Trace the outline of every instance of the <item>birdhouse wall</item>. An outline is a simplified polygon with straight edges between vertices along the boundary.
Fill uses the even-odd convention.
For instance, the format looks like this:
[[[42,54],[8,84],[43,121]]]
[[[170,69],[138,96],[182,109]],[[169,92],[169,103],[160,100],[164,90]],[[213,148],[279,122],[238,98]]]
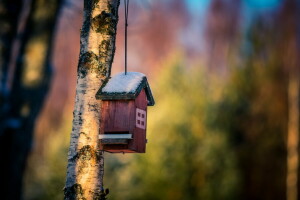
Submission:
[[[103,128],[100,128],[101,134],[110,133],[128,133],[132,134],[132,138],[128,144],[120,145],[122,144],[101,145],[101,149],[112,153],[124,152],[125,153],[134,153],[132,152],[144,153],[146,144],[146,122],[147,102],[147,98],[144,88],[137,97],[136,99],[132,100],[120,100],[102,101],[101,113],[102,111],[101,118],[104,123],[101,123]],[[138,120],[137,119],[138,115],[137,110],[140,110],[144,115],[144,126],[137,124]]]
[[[115,132],[126,132],[133,133],[134,131],[135,125],[134,121],[135,115],[135,104],[134,100],[117,100],[115,101],[103,101],[102,106],[102,118],[104,121],[104,133]]]
[[[135,103],[136,107],[146,111],[147,107],[147,102],[148,104],[146,93],[144,89],[143,89],[135,100]]]
[[[133,134],[134,140],[133,138],[134,142],[133,143],[129,143],[129,148],[132,149],[136,149],[137,152],[141,153],[145,153],[146,147],[146,130],[147,112],[147,97],[144,89],[143,89],[135,100],[135,121],[134,136]],[[137,109],[139,109],[146,112],[144,117],[145,119],[144,124],[145,122],[144,128],[139,128],[137,122]]]

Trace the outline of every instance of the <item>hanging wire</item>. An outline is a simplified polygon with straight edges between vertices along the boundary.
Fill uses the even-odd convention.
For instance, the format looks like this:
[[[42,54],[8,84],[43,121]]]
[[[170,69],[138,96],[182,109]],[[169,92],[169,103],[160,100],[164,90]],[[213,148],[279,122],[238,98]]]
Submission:
[[[128,19],[128,14],[129,4],[129,0],[124,0],[125,10],[125,76],[127,73],[127,35]]]

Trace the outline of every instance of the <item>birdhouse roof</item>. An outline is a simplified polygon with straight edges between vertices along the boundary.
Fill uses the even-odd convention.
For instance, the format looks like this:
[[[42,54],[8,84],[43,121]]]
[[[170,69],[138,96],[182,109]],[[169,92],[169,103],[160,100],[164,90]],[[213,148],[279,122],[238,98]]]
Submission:
[[[98,99],[105,100],[112,100],[131,99],[135,99],[144,88],[145,90],[148,102],[148,106],[152,106],[155,104],[153,96],[146,77],[144,74],[137,72],[127,72],[126,76],[125,73],[120,73],[114,76],[101,86],[96,95],[97,100]]]

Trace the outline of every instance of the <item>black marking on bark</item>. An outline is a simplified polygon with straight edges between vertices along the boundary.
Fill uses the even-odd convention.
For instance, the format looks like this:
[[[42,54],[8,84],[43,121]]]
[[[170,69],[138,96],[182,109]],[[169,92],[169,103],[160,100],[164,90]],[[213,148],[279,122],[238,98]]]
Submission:
[[[88,110],[90,111],[94,111],[98,112],[99,111],[98,106],[94,104],[89,104],[88,102]]]
[[[102,76],[106,76],[107,72],[107,66],[103,63],[100,62],[100,66],[101,70],[99,70],[99,74]]]
[[[102,75],[106,76],[110,74],[110,71],[107,75],[107,69],[110,69],[109,65],[110,66],[111,66],[113,61],[114,56],[110,56],[110,55],[114,55],[115,49],[115,47],[113,41],[107,40],[103,40],[99,46],[99,58],[100,62],[103,66],[107,66],[104,68],[106,69],[105,74],[103,73]]]
[[[112,46],[110,40],[103,40],[99,46],[99,53],[100,57],[105,56],[109,55],[108,54],[108,50],[112,49],[110,47]]]
[[[90,11],[90,12],[94,10],[94,9],[98,7],[98,4],[100,0],[87,0],[89,1],[84,1],[84,10]]]
[[[82,125],[83,120],[81,114],[79,114],[78,117],[78,125]]]
[[[94,53],[90,51],[86,52],[80,57],[79,65],[80,63],[79,67],[81,68],[85,68],[90,69],[88,68],[93,68],[94,65],[98,65],[98,56]]]
[[[108,8],[108,12],[113,14],[115,17],[117,15],[116,11],[116,7],[111,3],[108,3],[107,8]]]
[[[107,187],[104,191],[104,189],[99,190],[99,189],[94,192],[93,193],[93,200],[107,200],[106,196],[109,194],[109,190]]]
[[[99,8],[98,4],[100,0],[93,0],[92,5],[92,10],[96,9],[94,8]]]
[[[89,165],[89,163],[84,161],[82,162],[77,163],[78,167],[78,171],[77,172],[78,176],[83,173],[84,168],[87,168]]]
[[[88,140],[92,139],[84,132],[80,132],[79,135],[84,135],[87,139]]]
[[[69,187],[65,188],[64,189],[64,199],[67,200],[86,200],[86,198],[84,196],[84,190],[83,190],[81,185],[76,183],[76,184],[73,185]]]
[[[100,156],[100,151],[96,151],[93,147],[89,145],[86,145],[82,147],[76,154],[76,155],[71,158],[72,161],[75,161],[79,159],[83,161],[87,161],[93,159],[95,159],[97,162],[100,161],[101,155]]]
[[[102,78],[101,83],[106,85],[110,78],[111,77],[105,77],[105,79],[103,79]]]
[[[99,46],[99,57],[101,62],[109,63],[108,62],[108,61],[110,58],[109,54],[111,49],[112,49],[111,46],[110,41],[108,40],[103,40]]]
[[[113,44],[112,53],[113,57],[112,55],[110,61],[109,65],[112,66],[112,65],[114,58],[116,48],[115,45],[115,41]],[[110,69],[111,71],[111,68]],[[109,73],[110,75],[110,72]]]
[[[102,63],[99,62],[99,57],[94,53],[90,51],[86,52],[80,56],[78,68],[78,73],[81,78],[84,78],[87,74],[89,72],[94,72],[97,74],[101,75],[105,75],[107,71],[105,67]]]
[[[98,33],[100,33],[104,35],[114,35],[116,32],[117,18],[112,13],[108,13],[104,11],[102,11],[101,14],[98,15],[93,18],[91,24],[92,22],[92,29],[96,31]]]
[[[90,29],[90,20],[88,20],[84,22],[82,27],[81,30],[81,38],[84,38],[88,36]],[[82,44],[81,45],[82,47]]]
[[[88,36],[90,31],[91,23],[91,15],[92,11],[96,8],[98,8],[98,4],[100,0],[90,0],[88,1],[84,1],[84,11],[87,13],[85,13],[87,17],[86,17],[81,30],[81,38],[84,38]]]

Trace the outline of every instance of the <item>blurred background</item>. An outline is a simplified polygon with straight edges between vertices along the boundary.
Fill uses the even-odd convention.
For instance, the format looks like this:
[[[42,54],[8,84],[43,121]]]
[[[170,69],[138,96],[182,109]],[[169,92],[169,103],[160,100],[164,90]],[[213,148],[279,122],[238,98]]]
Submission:
[[[298,180],[299,175],[298,156],[299,115],[300,17],[300,0],[131,0],[129,11],[128,59],[129,71],[139,71],[147,75],[156,103],[155,107],[149,107],[147,131],[147,154],[105,154],[104,187],[110,189],[109,200],[188,200],[296,200],[300,196]],[[49,200],[63,199],[63,189],[66,175],[67,155],[71,130],[79,51],[79,39],[82,22],[83,0],[0,0],[0,162],[0,190],[6,194],[1,199]],[[121,0],[115,57],[112,69],[112,75],[124,70],[124,2]]]

